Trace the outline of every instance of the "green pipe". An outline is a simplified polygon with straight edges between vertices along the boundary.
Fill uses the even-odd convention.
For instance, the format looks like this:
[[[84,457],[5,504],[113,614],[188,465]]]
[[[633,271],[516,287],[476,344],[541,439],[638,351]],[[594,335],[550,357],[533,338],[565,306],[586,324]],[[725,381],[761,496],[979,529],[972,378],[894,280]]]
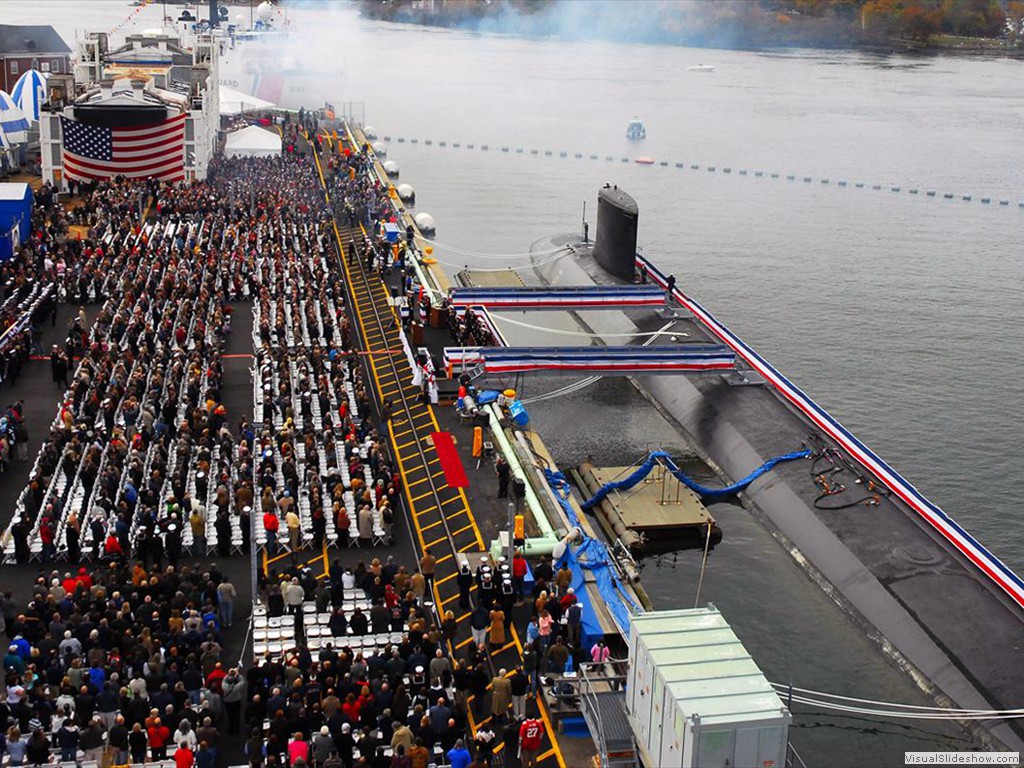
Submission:
[[[487,412],[492,433],[495,437],[502,452],[508,460],[510,465],[510,474],[524,482],[526,502],[538,526],[543,534],[537,541],[550,541],[552,547],[560,538],[554,530],[542,503],[535,491],[532,483],[527,475],[517,452],[505,433],[500,421],[496,404],[490,404],[484,407]]]
[[[552,555],[555,545],[560,541],[557,537],[541,537],[527,538],[521,548],[524,554],[528,558],[533,558]],[[491,541],[490,550],[491,555],[496,559],[504,555],[505,550],[500,539],[495,539]]]

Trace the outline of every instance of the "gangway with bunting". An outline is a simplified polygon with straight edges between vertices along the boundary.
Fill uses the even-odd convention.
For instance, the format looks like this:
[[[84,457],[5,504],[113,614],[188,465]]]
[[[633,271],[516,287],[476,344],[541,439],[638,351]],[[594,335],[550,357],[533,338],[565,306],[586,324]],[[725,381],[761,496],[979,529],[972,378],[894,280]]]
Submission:
[[[690,344],[670,346],[504,347],[445,347],[444,360],[447,369],[454,372],[477,369],[486,374],[515,374],[535,372],[574,374],[583,372],[594,374],[623,376],[713,372],[735,370],[735,355],[726,345],[704,344]]]
[[[456,287],[451,290],[451,304],[458,309],[482,307],[492,311],[503,310],[524,310],[535,311],[556,310],[623,309],[643,307],[663,308],[666,302],[666,293],[664,289],[654,284],[643,285],[583,286],[520,286]]]

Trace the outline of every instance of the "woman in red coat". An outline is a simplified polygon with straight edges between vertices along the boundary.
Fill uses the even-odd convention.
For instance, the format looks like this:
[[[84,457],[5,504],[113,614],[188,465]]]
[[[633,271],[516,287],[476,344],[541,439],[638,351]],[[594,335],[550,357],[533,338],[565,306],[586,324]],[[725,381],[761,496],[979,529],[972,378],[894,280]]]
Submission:
[[[170,739],[171,735],[169,728],[161,723],[160,719],[156,718],[153,724],[147,728],[147,732],[153,760],[162,760],[166,759],[167,751],[167,744]]]
[[[123,556],[123,551],[120,542],[111,530],[106,539],[104,549],[106,558],[119,558]]]
[[[54,540],[54,524],[52,520],[48,515],[44,515],[41,520],[39,530],[39,534],[42,545],[42,553],[44,561],[51,559],[55,553]]]

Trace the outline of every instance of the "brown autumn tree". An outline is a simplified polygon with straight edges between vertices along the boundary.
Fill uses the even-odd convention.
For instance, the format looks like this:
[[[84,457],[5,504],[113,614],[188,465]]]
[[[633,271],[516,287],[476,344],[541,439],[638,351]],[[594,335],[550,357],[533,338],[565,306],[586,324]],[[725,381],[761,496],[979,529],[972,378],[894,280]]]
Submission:
[[[927,42],[932,34],[938,32],[941,26],[941,15],[933,8],[929,8],[920,2],[905,6],[899,16],[901,35],[912,40]]]

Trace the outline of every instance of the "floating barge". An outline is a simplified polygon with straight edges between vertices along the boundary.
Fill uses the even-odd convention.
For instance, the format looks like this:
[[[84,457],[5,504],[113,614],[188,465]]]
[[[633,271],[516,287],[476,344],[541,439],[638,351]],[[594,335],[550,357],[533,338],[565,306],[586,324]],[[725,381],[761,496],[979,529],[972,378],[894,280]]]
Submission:
[[[630,549],[637,552],[649,549],[651,544],[656,542],[659,548],[679,545],[679,539],[685,537],[702,541],[710,534],[713,540],[722,538],[715,521],[696,493],[673,477],[663,466],[659,465],[648,477],[628,491],[614,491],[598,504],[594,510],[604,526],[609,529]],[[627,467],[598,467],[586,461],[574,475],[580,488],[594,495],[603,486],[616,482],[635,470],[635,466]]]

